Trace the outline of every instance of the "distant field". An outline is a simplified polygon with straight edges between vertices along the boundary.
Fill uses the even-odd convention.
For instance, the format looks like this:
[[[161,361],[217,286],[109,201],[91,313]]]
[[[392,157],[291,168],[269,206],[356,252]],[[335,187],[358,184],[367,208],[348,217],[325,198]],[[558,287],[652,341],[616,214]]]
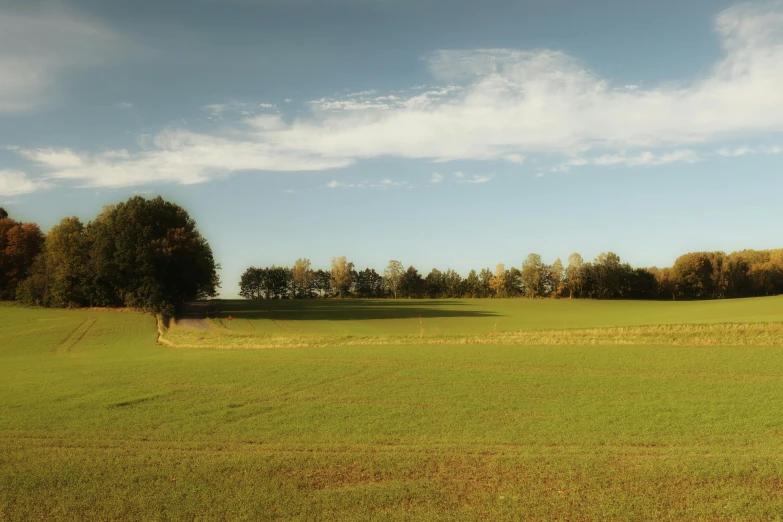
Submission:
[[[686,302],[648,301],[538,300],[515,299],[509,300],[480,299],[472,300],[337,300],[213,301],[209,307],[208,318],[197,328],[178,328],[175,323],[163,335],[164,342],[183,347],[238,348],[364,344],[469,343],[563,344],[605,342],[652,344],[675,341],[695,343],[699,337],[708,344],[746,344],[749,338],[756,344],[783,344],[783,297]],[[736,324],[735,328],[713,327],[727,323]]]
[[[233,351],[158,345],[155,318],[130,312],[37,310],[0,305],[0,520],[701,520],[779,520],[783,511],[783,411],[783,297],[713,302],[465,301],[220,302],[220,312],[202,331],[173,326],[163,338],[220,344],[293,340],[305,348]],[[425,327],[420,337],[419,314]]]

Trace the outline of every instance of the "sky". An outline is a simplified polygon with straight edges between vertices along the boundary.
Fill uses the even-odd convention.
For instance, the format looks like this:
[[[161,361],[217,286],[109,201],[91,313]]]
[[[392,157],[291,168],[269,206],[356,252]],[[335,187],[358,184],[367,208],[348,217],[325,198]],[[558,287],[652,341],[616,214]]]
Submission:
[[[331,258],[344,255],[358,267],[380,270],[393,258],[426,274],[434,267],[466,272],[502,263],[519,267],[529,252],[540,253],[548,263],[577,251],[589,260],[610,249],[635,266],[670,266],[679,255],[690,251],[783,248],[783,2],[580,0],[305,0],[22,0],[0,0],[0,203],[15,219],[36,222],[46,231],[67,215],[91,221],[104,206],[137,195],[160,196],[182,205],[197,222],[221,266],[223,297],[237,296],[239,275],[249,266],[292,265],[297,258],[308,257],[315,268],[328,268]]]

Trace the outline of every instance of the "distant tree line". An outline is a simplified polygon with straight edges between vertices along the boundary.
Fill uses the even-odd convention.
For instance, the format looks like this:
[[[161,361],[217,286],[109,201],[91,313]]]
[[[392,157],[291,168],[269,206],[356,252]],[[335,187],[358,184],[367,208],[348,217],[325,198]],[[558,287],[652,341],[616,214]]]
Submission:
[[[0,208],[0,299],[15,299],[27,304],[51,307],[131,307],[171,316],[183,301],[216,296],[219,286],[218,269],[207,241],[199,234],[195,223],[184,209],[161,198],[147,199],[137,196],[123,203],[108,206],[92,221],[85,226],[77,217],[64,218],[44,236],[36,224],[15,222]]]
[[[332,259],[331,270],[313,270],[309,259],[298,259],[292,268],[275,266],[263,268],[250,267],[242,275],[240,281],[240,295],[247,299],[279,299],[349,297],[364,298],[485,298],[530,297],[616,299],[709,299],[783,294],[783,249],[760,251],[747,250],[728,254],[721,252],[699,252],[683,255],[669,268],[635,268],[624,262],[614,252],[602,253],[592,262],[587,262],[577,253],[571,254],[565,267],[559,258],[552,264],[546,264],[538,254],[530,254],[519,267],[507,268],[499,263],[494,271],[488,268],[473,270],[465,277],[450,269],[443,271],[434,268],[425,277],[412,265],[406,269],[398,260],[391,260],[381,275],[372,269],[357,270],[344,256]]]

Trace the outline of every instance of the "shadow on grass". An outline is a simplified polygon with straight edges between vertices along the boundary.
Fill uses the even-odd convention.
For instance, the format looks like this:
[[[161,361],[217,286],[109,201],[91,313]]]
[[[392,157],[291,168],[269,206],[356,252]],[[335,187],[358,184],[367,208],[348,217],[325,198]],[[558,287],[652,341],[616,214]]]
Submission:
[[[309,300],[215,300],[207,302],[191,303],[183,310],[183,317],[207,316],[225,318],[229,315],[236,319],[255,319],[316,321],[316,320],[339,321],[392,319],[441,318],[499,317],[501,314],[471,308],[470,304],[463,301],[451,300],[385,300],[331,299],[327,300],[311,299]]]

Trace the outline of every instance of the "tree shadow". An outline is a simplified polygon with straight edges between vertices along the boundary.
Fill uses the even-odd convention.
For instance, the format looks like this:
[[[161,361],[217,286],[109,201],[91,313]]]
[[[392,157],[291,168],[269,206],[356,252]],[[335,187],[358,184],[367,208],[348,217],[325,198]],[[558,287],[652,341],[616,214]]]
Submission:
[[[219,317],[224,318],[230,315],[235,319],[261,319],[295,321],[351,321],[392,319],[482,317],[498,317],[503,314],[471,308],[470,304],[463,301],[453,300],[412,300],[307,299],[303,300],[216,300],[188,304],[180,316],[192,318],[196,315],[207,314],[211,317]]]

